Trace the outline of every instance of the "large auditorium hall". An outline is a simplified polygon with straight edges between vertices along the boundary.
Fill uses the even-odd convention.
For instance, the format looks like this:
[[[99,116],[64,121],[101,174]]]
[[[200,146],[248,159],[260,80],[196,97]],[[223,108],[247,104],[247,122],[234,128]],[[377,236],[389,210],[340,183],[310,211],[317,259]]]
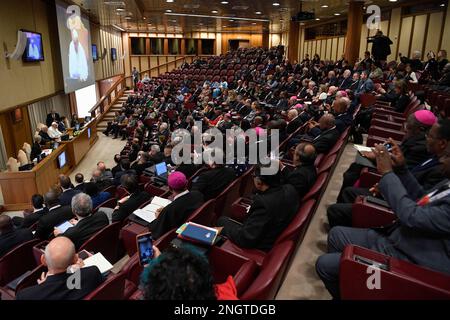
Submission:
[[[349,306],[341,301],[450,300],[450,41],[450,10],[448,0],[121,0],[5,0],[0,2],[0,305],[16,307],[31,300],[105,300],[131,304],[120,311],[143,309],[172,319],[223,318],[248,315],[258,319],[288,319],[311,299],[337,308],[323,308],[324,314]]]

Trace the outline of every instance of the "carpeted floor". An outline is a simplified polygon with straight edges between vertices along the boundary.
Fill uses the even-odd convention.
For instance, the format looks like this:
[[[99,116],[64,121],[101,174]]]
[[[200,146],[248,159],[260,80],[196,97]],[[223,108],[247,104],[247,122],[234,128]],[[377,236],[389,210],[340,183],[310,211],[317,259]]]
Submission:
[[[334,204],[338,195],[342,182],[342,175],[355,159],[356,151],[353,147],[353,144],[348,143],[334,171],[333,175],[323,196],[316,212],[312,220],[302,243],[297,249],[286,277],[277,295],[277,299],[300,300],[309,300],[332,299],[316,274],[315,269],[315,262],[320,255],[326,252],[326,248],[328,229],[326,210],[329,205]]]

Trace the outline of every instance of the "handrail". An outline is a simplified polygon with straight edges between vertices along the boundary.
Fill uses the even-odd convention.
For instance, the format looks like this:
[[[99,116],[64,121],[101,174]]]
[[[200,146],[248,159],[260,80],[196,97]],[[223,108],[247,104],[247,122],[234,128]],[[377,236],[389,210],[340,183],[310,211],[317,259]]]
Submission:
[[[126,83],[124,75],[122,75],[120,79],[104,94],[89,112],[90,112],[92,119],[96,118],[98,116],[102,117],[105,113],[111,106],[121,95],[125,91]],[[114,96],[111,95],[114,93]],[[106,101],[106,106],[105,104]]]

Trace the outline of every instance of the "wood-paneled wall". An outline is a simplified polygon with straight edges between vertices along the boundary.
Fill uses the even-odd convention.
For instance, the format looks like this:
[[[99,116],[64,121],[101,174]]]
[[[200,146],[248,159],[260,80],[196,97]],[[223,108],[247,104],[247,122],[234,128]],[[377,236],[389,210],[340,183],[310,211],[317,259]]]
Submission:
[[[6,150],[8,157],[13,157],[17,158],[17,153],[22,147],[25,141],[31,145],[32,139],[32,135],[28,110],[27,106],[18,107],[22,115],[22,120],[18,122],[14,122],[12,114],[14,110],[4,112],[0,114],[0,125],[2,129],[4,140]]]
[[[101,27],[97,25],[91,24],[92,43],[97,45],[99,55],[103,55],[102,54],[106,48],[106,55],[104,59],[94,62],[94,67],[96,76],[96,80],[106,79],[124,73],[125,60],[124,47],[122,41],[122,36],[120,32],[107,28]],[[111,48],[117,48],[117,60],[112,62],[111,56]]]
[[[2,1],[0,13],[0,42],[2,50],[0,56],[0,111],[55,93],[64,90],[61,64],[55,7],[47,1],[39,0],[23,0],[21,1]],[[45,61],[34,63],[25,63],[20,60],[8,60],[3,57],[4,49],[11,53],[14,49],[17,41],[17,32],[19,28],[42,33]]]
[[[445,11],[440,11],[414,15],[402,16],[402,8],[394,8],[391,12],[389,20],[381,21],[380,28],[384,34],[389,36],[393,43],[391,47],[392,54],[388,57],[388,61],[398,60],[398,54],[401,53],[405,56],[411,56],[414,51],[420,51],[422,54],[422,59],[426,59],[426,55],[430,51],[437,53],[438,50],[444,49],[450,52],[450,7]],[[298,55],[300,60],[307,54],[311,56],[317,53],[325,60],[335,60],[340,57],[344,50],[346,38],[345,36],[337,37],[330,37],[321,39],[305,41],[304,29],[301,29],[299,36],[300,42]],[[369,30],[365,24],[360,27],[362,28],[359,56],[363,57],[366,50],[371,51],[373,45],[367,42],[367,37],[375,34],[376,30]]]

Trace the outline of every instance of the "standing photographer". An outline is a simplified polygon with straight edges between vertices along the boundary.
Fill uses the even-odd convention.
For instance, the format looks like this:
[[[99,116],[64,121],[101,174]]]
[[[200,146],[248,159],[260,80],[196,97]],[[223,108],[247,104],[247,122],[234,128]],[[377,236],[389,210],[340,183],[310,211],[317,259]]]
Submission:
[[[372,50],[372,54],[376,62],[380,63],[380,62],[384,64],[386,62],[387,58],[391,53],[390,45],[394,44],[393,43],[389,37],[385,36],[384,36],[382,31],[380,30],[379,29],[374,37],[369,37],[368,40],[369,43],[373,43]]]

